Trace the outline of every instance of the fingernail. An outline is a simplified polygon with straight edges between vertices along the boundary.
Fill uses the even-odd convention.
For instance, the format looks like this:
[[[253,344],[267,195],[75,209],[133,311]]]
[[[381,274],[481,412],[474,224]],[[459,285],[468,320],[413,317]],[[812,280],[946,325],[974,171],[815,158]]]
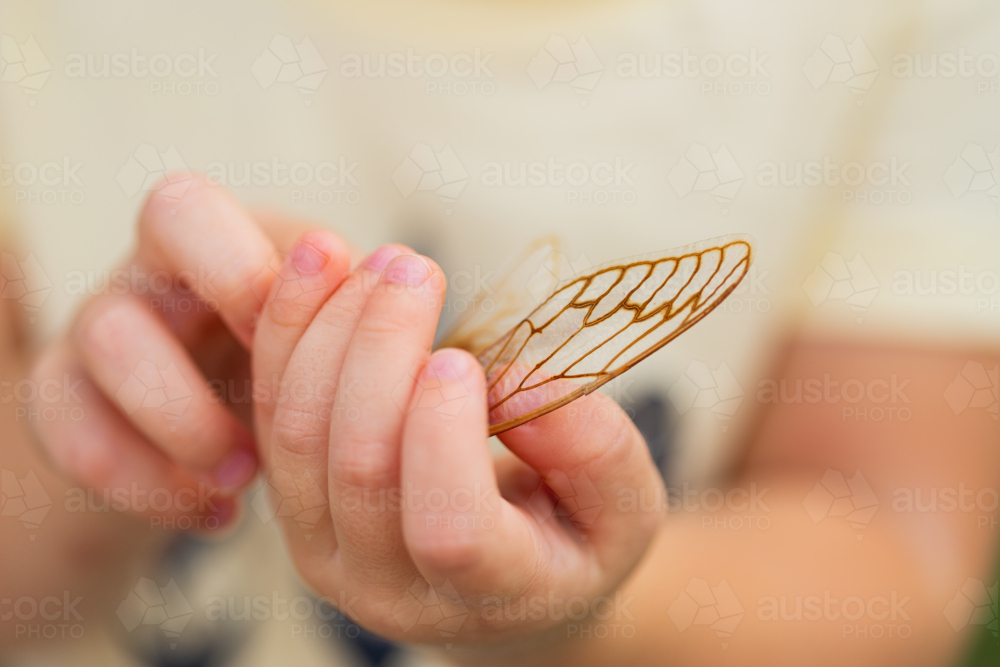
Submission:
[[[314,247],[304,241],[299,241],[293,250],[291,257],[294,266],[300,274],[314,274],[320,272],[330,259]]]
[[[398,248],[391,245],[386,245],[380,247],[365,260],[363,264],[364,267],[376,272],[381,273],[392,259],[404,253]]]
[[[213,473],[213,478],[223,491],[233,491],[241,489],[252,480],[256,473],[257,467],[256,457],[250,452],[243,450],[238,450],[232,454],[219,465]]]
[[[431,270],[429,265],[423,258],[416,255],[405,254],[397,257],[389,263],[382,276],[383,281],[387,283],[415,287],[423,283],[430,276]]]
[[[458,379],[464,378],[469,368],[469,355],[458,350],[446,349],[434,353],[428,363],[424,372],[428,375],[439,380]]]

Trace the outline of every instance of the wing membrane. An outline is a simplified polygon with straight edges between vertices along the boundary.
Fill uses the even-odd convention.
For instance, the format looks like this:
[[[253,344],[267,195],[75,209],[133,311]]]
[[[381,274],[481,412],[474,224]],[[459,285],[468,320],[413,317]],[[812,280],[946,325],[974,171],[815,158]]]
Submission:
[[[558,285],[549,297],[494,342],[474,351],[487,374],[490,434],[496,434],[536,418],[598,388],[659,349],[707,315],[735,290],[751,265],[753,249],[750,237],[734,236],[707,241],[680,249],[650,254],[605,265]]]
[[[498,270],[498,277],[490,282],[484,289],[474,295],[473,302],[476,306],[468,309],[453,323],[446,335],[440,342],[439,347],[460,347],[478,356],[485,348],[496,340],[497,331],[506,331],[523,320],[531,305],[526,306],[526,292],[530,287],[546,296],[559,284],[559,242],[555,237],[544,237],[532,243],[505,265]],[[555,270],[545,270],[548,266]]]

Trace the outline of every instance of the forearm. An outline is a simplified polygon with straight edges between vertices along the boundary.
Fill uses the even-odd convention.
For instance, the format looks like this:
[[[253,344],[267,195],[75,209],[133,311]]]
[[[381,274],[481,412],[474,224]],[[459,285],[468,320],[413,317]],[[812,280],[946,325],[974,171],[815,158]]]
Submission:
[[[962,529],[944,514],[918,526],[905,525],[913,519],[882,506],[880,516],[865,528],[856,528],[841,518],[814,523],[802,505],[819,475],[793,473],[774,478],[760,476],[752,481],[758,492],[767,489],[757,508],[738,502],[718,512],[680,510],[670,515],[646,558],[618,593],[608,594],[609,603],[593,606],[599,617],[578,621],[565,618],[546,641],[518,647],[496,647],[457,652],[461,663],[473,665],[603,665],[815,665],[944,664],[966,638],[967,631],[955,633],[942,612],[967,577],[985,580],[991,575],[992,552],[968,564],[948,546]],[[696,607],[697,589],[708,587],[715,609]],[[936,534],[933,545],[920,542],[919,535]],[[507,613],[519,613],[515,600],[507,608]],[[564,608],[557,604],[548,608],[558,614]],[[742,487],[750,491],[749,479]]]
[[[948,546],[958,529],[945,518],[916,529],[905,525],[912,517],[890,515],[892,509],[883,505],[881,518],[865,528],[855,528],[841,518],[814,523],[802,506],[818,475],[772,481],[757,480],[770,489],[765,502],[769,511],[679,513],[671,517],[644,563],[623,589],[622,599],[631,603],[617,616],[584,629],[597,640],[578,641],[564,663],[580,665],[706,664],[801,665],[805,656],[812,665],[944,664],[965,636],[954,631],[943,614],[945,607],[968,577],[985,580],[990,574],[990,559],[985,555],[970,567]],[[700,580],[712,588],[718,603],[729,590],[738,602],[738,607],[718,611],[736,616],[730,637],[697,620],[690,597]],[[934,545],[918,542],[920,534],[936,534]]]
[[[995,423],[986,414],[955,416],[942,395],[970,357],[968,351],[876,349],[813,342],[793,347],[778,377],[790,383],[826,375],[867,384],[883,378],[899,378],[910,418],[893,422],[844,419],[843,404],[782,402],[767,410],[751,439],[736,484],[747,492],[723,503],[720,495],[706,489],[676,499],[654,545],[618,595],[619,607],[601,619],[560,624],[546,642],[514,650],[496,663],[597,665],[782,664],[941,664],[953,658],[971,628],[956,632],[943,612],[970,577],[991,584],[996,557],[1000,516],[988,493],[984,502],[960,498],[961,506],[948,511],[945,490],[996,491],[1000,477],[1000,460]],[[870,498],[839,513],[824,505],[823,490],[812,496],[820,480],[829,473],[842,484],[860,474],[877,505],[874,515],[857,514],[852,525],[843,514],[872,505]],[[700,609],[689,596],[700,587],[711,589],[702,602],[710,608],[730,591],[736,600],[730,621],[712,627],[718,609]],[[941,506],[921,508],[894,501],[918,490],[923,494],[922,507],[933,494],[941,494]],[[470,664],[488,664],[498,653],[496,648],[461,656]]]

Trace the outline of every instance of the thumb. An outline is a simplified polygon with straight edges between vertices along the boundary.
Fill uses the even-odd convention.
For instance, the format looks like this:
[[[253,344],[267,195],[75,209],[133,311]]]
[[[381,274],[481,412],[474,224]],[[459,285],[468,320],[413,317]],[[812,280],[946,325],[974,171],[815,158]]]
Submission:
[[[643,438],[623,410],[611,398],[599,393],[591,393],[569,404],[500,435],[500,439],[513,453],[538,472],[553,506],[550,511],[554,519],[560,515],[569,519],[586,538],[603,564],[630,568],[646,549],[666,509],[666,496],[662,481]],[[545,501],[540,492],[532,495],[531,508],[537,519],[546,510],[537,504]]]

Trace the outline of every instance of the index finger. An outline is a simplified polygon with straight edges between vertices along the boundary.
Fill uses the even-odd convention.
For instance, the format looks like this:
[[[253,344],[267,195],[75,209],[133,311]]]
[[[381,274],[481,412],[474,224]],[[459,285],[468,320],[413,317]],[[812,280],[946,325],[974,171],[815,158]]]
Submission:
[[[138,258],[143,267],[151,272],[164,271],[197,297],[212,306],[233,334],[246,348],[250,348],[256,320],[280,263],[275,246],[258,225],[228,191],[209,182],[203,175],[189,174],[183,192],[178,192],[179,175],[172,175],[150,195],[140,215]]]

